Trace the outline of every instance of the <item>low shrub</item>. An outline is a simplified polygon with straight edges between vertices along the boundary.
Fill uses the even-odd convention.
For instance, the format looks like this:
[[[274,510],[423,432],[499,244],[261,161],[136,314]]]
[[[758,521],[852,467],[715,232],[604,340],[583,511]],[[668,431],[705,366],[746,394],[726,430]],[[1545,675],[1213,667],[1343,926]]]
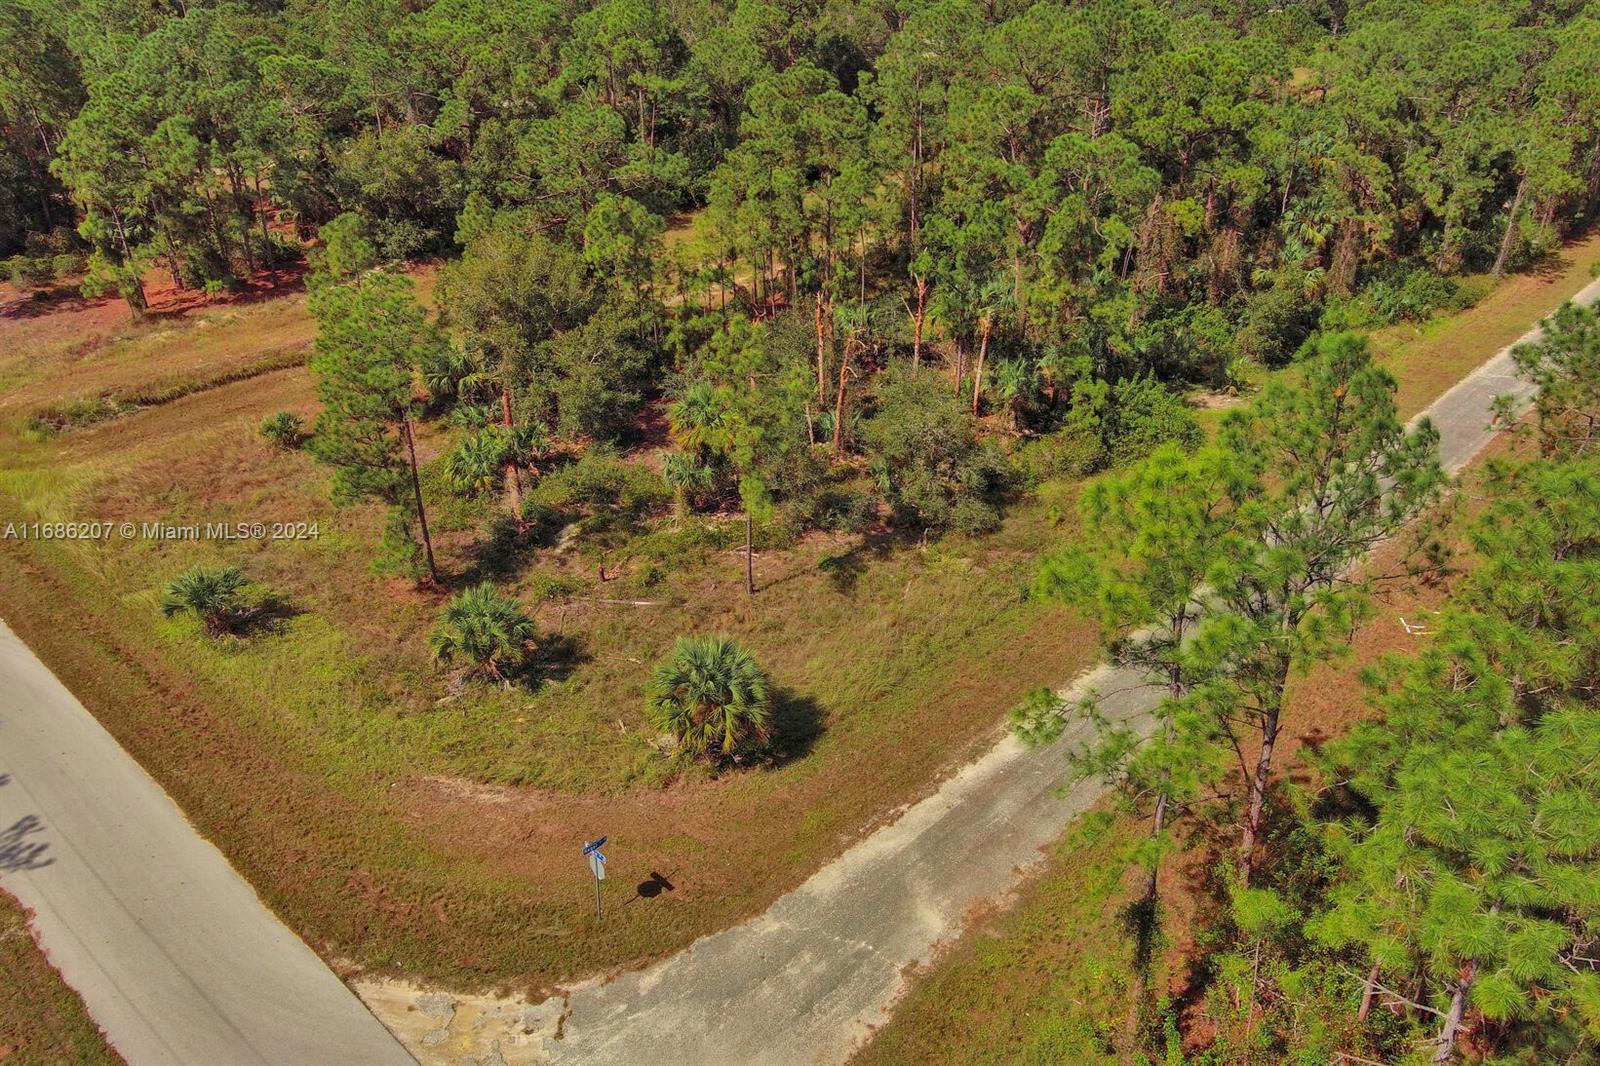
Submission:
[[[1106,452],[1098,434],[1088,434],[1072,429],[1064,429],[1023,443],[1016,452],[1013,461],[1021,476],[1030,484],[1035,485],[1061,478],[1082,478],[1105,466]]]
[[[1401,321],[1424,321],[1439,313],[1463,310],[1475,301],[1477,293],[1454,278],[1442,275],[1429,267],[1406,268],[1394,265],[1370,278],[1354,298],[1330,298],[1320,324],[1324,333],[1375,328]]]
[[[56,279],[64,279],[83,272],[87,267],[86,257],[81,254],[69,252],[53,255],[50,260],[50,268],[52,276]]]
[[[1277,367],[1287,364],[1316,327],[1321,313],[1321,305],[1307,297],[1303,281],[1287,273],[1275,277],[1271,285],[1252,294],[1245,302],[1240,328],[1235,338],[1238,355],[1269,367]]]
[[[5,261],[5,268],[10,281],[20,288],[27,288],[48,283],[55,277],[51,258],[46,256],[36,257],[17,255]]]
[[[736,761],[754,745],[767,739],[772,701],[770,682],[752,655],[736,641],[725,637],[679,638],[669,656],[654,670],[647,688],[646,717],[652,726],[672,735],[685,754],[725,761]]]
[[[1150,376],[1141,376],[1112,384],[1101,380],[1082,380],[1074,386],[1069,413],[1060,431],[1022,448],[1017,458],[1019,469],[1036,484],[1056,477],[1083,477],[1105,468],[1137,461],[1164,443],[1175,443],[1190,452],[1204,442],[1204,432],[1181,396]]]
[[[527,594],[534,599],[542,601],[561,601],[569,598],[582,588],[582,583],[570,575],[540,571],[532,574],[527,579]]]
[[[259,431],[261,436],[274,446],[283,450],[297,449],[304,439],[304,428],[302,420],[292,412],[280,411],[269,416],[260,424]]]
[[[661,476],[638,464],[626,462],[604,449],[591,449],[576,462],[545,475],[524,499],[523,520],[549,533],[571,524],[580,538],[606,546],[639,531],[646,519],[669,509],[673,493]]]
[[[810,528],[852,533],[861,531],[878,518],[879,497],[869,492],[848,488],[828,488],[802,501],[805,524]]]
[[[1121,381],[1113,388],[1113,401],[1102,422],[1102,435],[1110,464],[1121,465],[1141,459],[1163,443],[1176,443],[1186,451],[1192,451],[1204,441],[1204,433],[1182,397],[1150,376]]]
[[[233,566],[213,568],[197,564],[168,583],[160,608],[163,616],[172,617],[181,614],[189,614],[200,620],[208,636],[217,637],[236,631],[248,613],[242,595],[248,581],[240,569]]]
[[[534,624],[516,600],[498,592],[492,584],[486,582],[452,597],[442,610],[429,639],[436,661],[443,663],[464,663],[467,675],[479,674],[498,681],[506,681],[522,664],[536,633]]]

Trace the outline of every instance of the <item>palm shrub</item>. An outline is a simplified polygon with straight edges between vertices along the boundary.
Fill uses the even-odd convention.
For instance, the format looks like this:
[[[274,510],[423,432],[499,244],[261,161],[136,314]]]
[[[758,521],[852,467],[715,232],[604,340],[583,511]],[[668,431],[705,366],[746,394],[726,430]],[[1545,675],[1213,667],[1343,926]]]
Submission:
[[[452,597],[443,609],[429,640],[437,662],[466,662],[469,674],[479,673],[506,682],[508,673],[522,664],[528,644],[535,640],[535,625],[516,600],[498,592],[491,583],[486,582]]]
[[[288,411],[281,411],[267,417],[260,426],[260,434],[273,445],[284,450],[290,450],[299,446],[303,433],[303,423],[299,417]]]
[[[716,479],[715,468],[692,453],[675,451],[665,454],[662,475],[673,491],[674,511],[680,517],[687,514],[694,499],[708,495],[715,487]]]
[[[771,709],[771,692],[767,677],[748,651],[731,638],[712,636],[679,638],[669,656],[657,666],[647,688],[646,717],[652,726],[672,734],[686,752],[697,757],[733,758],[745,743],[766,740]]]
[[[464,437],[447,459],[447,473],[452,484],[460,491],[473,495],[494,490],[499,486],[511,453],[512,442],[506,430],[499,425],[489,425]]]
[[[508,427],[497,423],[483,425],[462,438],[447,460],[446,471],[451,482],[458,491],[473,495],[496,489],[502,484],[509,471],[525,469],[545,442],[538,428],[529,424]]]
[[[162,615],[171,617],[181,614],[191,614],[200,620],[209,636],[216,637],[231,631],[243,619],[246,610],[241,595],[248,582],[241,570],[234,566],[212,568],[197,564],[168,583],[161,606]]]

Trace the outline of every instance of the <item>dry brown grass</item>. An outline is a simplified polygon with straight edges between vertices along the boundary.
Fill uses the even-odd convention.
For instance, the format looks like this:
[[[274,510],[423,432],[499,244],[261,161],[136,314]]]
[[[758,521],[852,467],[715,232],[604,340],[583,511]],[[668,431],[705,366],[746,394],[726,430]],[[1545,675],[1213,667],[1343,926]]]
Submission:
[[[18,1066],[108,1066],[124,1062],[109,1046],[76,993],[67,986],[31,937],[28,914],[11,894],[0,890],[0,1061]]]
[[[1514,341],[1592,279],[1591,269],[1600,261],[1600,231],[1565,244],[1544,263],[1530,272],[1509,276],[1489,290],[1473,307],[1458,315],[1444,316],[1420,325],[1405,323],[1373,334],[1374,351],[1401,383],[1396,402],[1405,418],[1421,410],[1491,354]],[[1478,279],[1470,284],[1488,286],[1487,279]]]

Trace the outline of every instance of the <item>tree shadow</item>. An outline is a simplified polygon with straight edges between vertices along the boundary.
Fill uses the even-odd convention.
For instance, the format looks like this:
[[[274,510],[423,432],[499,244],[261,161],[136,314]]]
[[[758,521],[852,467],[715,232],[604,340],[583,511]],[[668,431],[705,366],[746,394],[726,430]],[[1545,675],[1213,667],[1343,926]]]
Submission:
[[[590,661],[592,656],[577,637],[562,633],[552,633],[539,638],[534,652],[528,656],[516,674],[516,678],[534,689],[545,682],[558,682],[566,679],[580,666]]]
[[[862,535],[858,543],[842,554],[825,556],[817,565],[817,569],[825,573],[836,591],[847,595],[853,592],[870,562],[886,560],[897,551],[914,543],[919,538],[908,531],[876,526]]]
[[[191,285],[181,290],[165,287],[153,291],[151,303],[142,317],[149,321],[164,321],[182,318],[198,311],[252,305],[291,292],[305,290],[304,280],[310,265],[303,259],[258,269],[254,276],[234,279],[233,283],[217,291],[207,292],[203,285]]]
[[[1573,261],[1563,253],[1564,249],[1557,247],[1546,251],[1535,259],[1526,262],[1521,266],[1521,271],[1545,280],[1556,280],[1573,266]]]
[[[509,515],[501,514],[491,521],[487,537],[474,542],[470,549],[471,563],[464,571],[445,582],[452,588],[466,588],[488,581],[502,582],[517,577],[531,564],[539,546],[540,537],[538,528],[519,528],[517,521]]]
[[[15,822],[8,828],[0,832],[0,872],[13,873],[38,869],[52,864],[55,859],[42,857],[49,847],[48,842],[26,839],[45,829],[43,821],[35,815],[27,815]]]
[[[87,298],[82,295],[76,282],[51,283],[47,286],[33,286],[28,296],[0,305],[0,319],[26,319],[64,312],[79,311],[121,299],[113,294]]]
[[[1162,941],[1159,899],[1142,893],[1121,908],[1119,915],[1120,923],[1133,942],[1132,964],[1141,984],[1148,985],[1156,952]]]
[[[802,757],[810,752],[823,731],[823,721],[821,707],[814,698],[782,687],[772,690],[768,738],[760,754],[759,762],[772,767],[782,766]]]
[[[259,635],[278,635],[285,631],[289,621],[303,613],[299,608],[278,593],[268,592],[256,603],[238,610],[229,625],[230,635],[241,638]]]

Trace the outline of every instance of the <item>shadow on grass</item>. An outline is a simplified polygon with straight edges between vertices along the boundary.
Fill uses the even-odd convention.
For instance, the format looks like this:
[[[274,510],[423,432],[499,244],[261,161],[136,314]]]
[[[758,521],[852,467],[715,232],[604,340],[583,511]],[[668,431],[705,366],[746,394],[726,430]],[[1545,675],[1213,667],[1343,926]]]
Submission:
[[[567,678],[580,666],[593,658],[577,638],[568,634],[554,633],[540,637],[537,643],[537,650],[528,657],[515,680],[533,689],[546,682],[558,682]]]
[[[636,899],[652,899],[675,890],[675,886],[669,878],[676,874],[664,875],[652,869],[648,879],[636,885]]]
[[[29,319],[62,312],[78,311],[108,303],[121,298],[115,296],[85,297],[81,293],[76,282],[61,282],[45,285],[33,286],[30,295],[13,301],[0,307],[0,319]]]
[[[836,591],[846,595],[853,592],[870,562],[888,559],[898,551],[918,542],[922,535],[919,531],[880,527],[866,531],[856,545],[841,554],[825,556],[817,565],[817,569],[826,574]]]
[[[282,633],[290,620],[304,612],[277,593],[267,593],[259,602],[239,610],[229,626],[230,635],[241,638],[245,638],[257,635],[274,635]]]
[[[1516,272],[1526,273],[1545,280],[1553,280],[1559,278],[1574,265],[1574,261],[1563,253],[1564,249],[1557,247],[1551,249],[1536,259],[1525,263]]]
[[[771,715],[767,742],[755,762],[771,767],[779,767],[803,757],[811,751],[823,729],[821,707],[813,697],[780,687],[773,690]]]
[[[502,582],[518,577],[531,566],[538,548],[547,539],[538,528],[520,528],[512,516],[501,514],[491,522],[487,537],[474,543],[470,550],[472,561],[466,570],[443,582],[451,591],[472,587],[487,581]]]

